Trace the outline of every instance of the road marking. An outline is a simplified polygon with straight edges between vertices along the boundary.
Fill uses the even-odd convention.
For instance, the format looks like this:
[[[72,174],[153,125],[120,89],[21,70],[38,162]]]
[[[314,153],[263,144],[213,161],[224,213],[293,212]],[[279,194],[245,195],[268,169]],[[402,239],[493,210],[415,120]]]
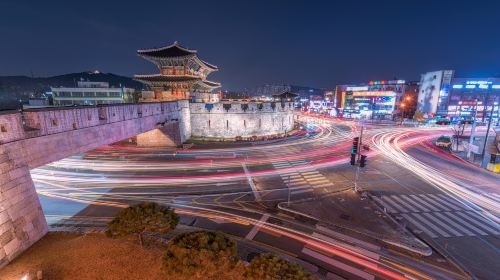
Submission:
[[[437,238],[438,236],[436,235],[425,226],[423,226],[423,225],[408,214],[402,214],[403,217],[420,230],[424,232],[432,238]]]
[[[397,213],[397,211],[393,209],[393,208],[383,201],[378,197],[376,197],[374,196],[373,198],[386,209],[387,212],[392,213]]]
[[[362,248],[346,244],[339,244],[339,241],[329,237],[325,235],[314,232],[312,236],[331,243],[336,244],[341,247],[347,248],[351,250],[355,251],[369,257],[373,259],[379,260],[380,259],[380,255]]]
[[[443,194],[438,194],[439,197],[441,197],[446,200],[450,203],[460,208],[460,210],[462,209],[469,210],[469,208],[465,205],[459,201],[447,195]]]
[[[463,236],[464,235],[454,229],[450,227],[450,226],[445,223],[444,223],[437,218],[435,217],[431,214],[426,212],[422,214],[426,216],[430,219],[445,229],[450,233],[451,233],[456,236],[461,237],[459,236]]]
[[[426,205],[430,210],[435,211],[439,211],[439,209],[438,209],[424,200],[420,197],[416,195],[409,195],[412,197],[422,204]]]
[[[251,240],[255,237],[259,230],[262,226],[267,220],[270,216],[269,214],[265,213],[261,218],[254,226],[251,231],[247,234],[245,238]]]
[[[366,280],[374,280],[375,278],[374,276],[368,273],[357,268],[353,267],[341,262],[312,250],[308,248],[305,247],[302,249],[302,253],[309,256],[328,264],[333,266],[339,269],[347,272],[354,275]]]
[[[420,215],[415,213],[414,212],[413,216],[424,224],[425,224],[433,229],[432,230],[440,234],[441,236],[446,237],[450,237],[450,235],[446,232],[440,228],[436,225],[430,222]]]
[[[399,196],[404,200],[408,201],[408,202],[414,206],[416,206],[414,207],[420,211],[427,212],[429,211],[429,210],[421,204],[419,204],[416,200],[411,197],[404,195]]]
[[[441,212],[446,215],[459,224],[460,224],[472,231],[473,231],[479,234],[480,235],[488,235],[488,234],[479,229],[472,225],[468,223],[462,218],[452,215],[452,212]]]
[[[249,184],[252,189],[256,201],[261,201],[261,198],[257,188],[254,183],[252,178],[247,168],[245,163],[242,163],[242,166],[244,171],[247,178],[247,180]]]
[[[307,189],[301,189],[296,191],[294,190],[293,189],[292,194],[297,194],[309,192],[313,192],[315,190],[308,187]]]
[[[408,208],[410,212],[420,212],[411,205],[407,202],[406,202],[402,199],[399,197],[395,195],[391,195],[391,198],[400,203],[401,203],[402,207],[405,206],[406,206],[407,210]]]
[[[462,210],[461,208],[451,203],[446,199],[433,194],[429,194],[428,196],[432,197],[432,198],[441,203],[441,205],[443,204],[453,209],[454,210]]]
[[[397,203],[397,202],[392,201],[390,197],[388,196],[383,196],[382,199],[399,210],[399,211],[403,213],[407,213],[408,211]]]
[[[328,228],[319,225],[315,227],[317,229],[337,238],[338,239],[349,242],[353,244],[356,244],[361,246],[362,247],[373,250],[380,250],[380,246],[371,243],[358,239],[352,237],[332,230]]]
[[[470,231],[466,228],[457,223],[456,223],[450,218],[442,214],[442,212],[436,212],[435,214],[443,220],[455,227],[458,231],[459,230],[469,236],[475,236],[475,234]]]
[[[451,211],[451,209],[449,209],[446,207],[442,205],[438,202],[434,201],[431,197],[428,197],[424,195],[420,195],[423,200],[425,200],[436,207],[435,208],[439,209],[437,210],[440,211]]]
[[[457,212],[459,215],[468,220],[472,223],[479,227],[480,227],[484,230],[488,231],[494,234],[494,235],[498,235],[499,234],[496,230],[485,225],[476,220],[462,212]],[[485,219],[479,216],[475,215],[473,216],[476,218],[485,221]]]

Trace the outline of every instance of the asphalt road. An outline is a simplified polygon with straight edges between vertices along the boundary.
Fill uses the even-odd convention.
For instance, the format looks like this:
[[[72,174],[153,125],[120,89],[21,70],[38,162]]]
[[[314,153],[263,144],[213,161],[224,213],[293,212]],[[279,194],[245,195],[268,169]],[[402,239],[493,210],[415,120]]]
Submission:
[[[103,147],[83,155],[70,158],[33,170],[32,174],[48,221],[56,229],[102,226],[122,207],[137,201],[155,201],[173,206],[182,216],[183,223],[202,228],[219,230],[269,247],[312,264],[312,269],[324,277],[336,275],[346,278],[372,279],[376,278],[403,279],[407,276],[425,279],[454,279],[463,277],[457,269],[438,252],[429,257],[417,257],[387,248],[375,238],[351,231],[341,232],[322,227],[323,221],[295,215],[277,210],[277,206],[290,200],[292,205],[305,201],[319,201],[352,188],[353,173],[346,164],[349,156],[352,136],[359,134],[359,127],[355,123],[309,119],[308,135],[276,141],[234,145],[230,144],[196,145],[191,150],[142,149],[129,146]],[[498,177],[479,170],[473,170],[465,163],[434,150],[430,140],[440,134],[442,129],[422,128],[397,128],[385,126],[366,126],[363,142],[370,144],[369,167],[362,170],[359,183],[362,188],[373,193],[388,210],[388,214],[398,219],[421,238],[470,272],[482,279],[492,279],[491,275],[499,275],[493,260],[498,259],[498,224],[492,220],[496,214],[493,208],[497,206],[494,194],[498,192]],[[431,233],[423,231],[443,224],[455,217],[462,217],[462,227],[469,229],[469,234],[456,227],[452,233],[447,231],[455,225]],[[457,183],[472,193],[480,187],[485,196],[494,195],[489,201],[455,188]],[[433,167],[444,171],[445,178],[428,175],[433,171],[423,167]],[[408,168],[404,163],[414,160],[423,165],[416,169]],[[346,203],[359,203],[359,195],[350,195]],[[419,199],[429,204],[436,202],[435,208],[423,207],[424,203],[413,203]],[[369,228],[369,223],[361,223],[355,226]],[[465,204],[457,203],[456,199],[463,200]],[[380,224],[387,222],[380,217]],[[385,226],[393,234],[395,230]]]

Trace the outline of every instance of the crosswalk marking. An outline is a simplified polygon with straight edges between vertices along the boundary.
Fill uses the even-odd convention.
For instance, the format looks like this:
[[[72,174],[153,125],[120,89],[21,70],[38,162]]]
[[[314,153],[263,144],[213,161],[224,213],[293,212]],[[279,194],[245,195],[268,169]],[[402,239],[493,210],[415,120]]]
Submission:
[[[411,197],[403,195],[402,194],[401,198],[407,201],[418,209],[422,211],[427,212],[429,211],[426,207],[421,204],[419,204],[416,200]]]
[[[430,222],[426,219],[424,219],[421,215],[413,213],[412,215],[417,219],[421,221],[421,222],[425,224],[429,227],[435,232],[439,233],[442,236],[446,237],[450,237],[450,235],[437,226]]]
[[[400,203],[403,205],[405,205],[410,211],[411,212],[418,212],[418,210],[413,207],[413,206],[408,203],[405,203],[400,197],[393,195],[392,194],[391,198]]]
[[[470,230],[475,232],[480,235],[489,235],[480,229],[470,224],[465,221],[460,217],[458,217],[451,214],[453,213],[447,212],[442,212],[446,215],[451,219],[456,221],[457,223],[462,224],[462,225]]]
[[[303,166],[309,163],[301,159],[293,160],[278,162],[273,162],[272,165],[280,172],[280,176],[284,183],[290,190],[290,194],[300,194],[305,193],[314,192],[314,189],[321,187],[327,187],[331,186],[331,182],[321,173],[313,169],[299,170],[294,170],[295,167],[299,166]]]
[[[452,210],[442,205],[438,202],[434,200],[430,197],[428,197],[424,195],[420,195],[422,199],[428,202],[440,211],[447,211]]]
[[[461,237],[481,235],[500,235],[500,225],[495,220],[491,220],[473,208],[446,194],[432,194],[404,195],[383,195],[379,197],[374,197],[375,202],[384,207],[389,214],[398,214],[401,216],[417,229],[425,233],[432,238],[448,237]]]
[[[443,199],[448,201],[453,204],[459,207],[459,209],[463,209],[468,210],[469,208],[467,206],[460,202],[444,194],[439,194],[436,196],[438,196]]]
[[[473,233],[463,226],[462,226],[459,224],[454,222],[451,218],[446,216],[439,212],[435,212],[436,215],[447,223],[451,225],[458,230],[459,230],[469,236],[475,236],[475,234]]]
[[[433,197],[435,200],[439,200],[441,203],[446,205],[450,208],[454,210],[461,210],[461,207],[458,207],[451,203],[446,199],[435,196],[437,195],[430,194],[429,196]]]
[[[261,218],[254,226],[245,238],[251,240],[255,237],[259,230],[265,223],[270,216],[270,214],[265,213]]]
[[[424,215],[434,222],[442,227],[449,232],[456,236],[463,236],[463,234],[457,231],[453,228],[444,223],[437,218],[430,214],[430,213],[427,212],[422,214]]]
[[[389,203],[392,206],[398,209],[399,211],[404,213],[408,212],[407,210],[397,203],[393,201],[392,200],[389,196],[383,196],[382,199]]]
[[[423,226],[420,222],[416,221],[413,217],[408,214],[402,214],[403,217],[418,228],[424,232],[432,238],[436,238],[439,237],[432,232],[425,226]]]
[[[385,203],[378,197],[374,197],[375,200],[380,204],[390,213],[395,213],[398,211],[395,211],[392,207]]]
[[[498,232],[492,228],[487,226],[486,225],[481,223],[474,219],[466,215],[462,212],[458,212],[459,215],[473,223],[479,227],[480,227],[484,230],[488,231],[496,235],[498,235]],[[481,217],[477,216],[475,217],[478,218],[482,219]]]
[[[409,195],[412,197],[416,200],[418,200],[418,202],[424,205],[430,209],[432,211],[439,211],[439,209],[435,208],[435,207],[424,200],[419,196],[415,195]]]

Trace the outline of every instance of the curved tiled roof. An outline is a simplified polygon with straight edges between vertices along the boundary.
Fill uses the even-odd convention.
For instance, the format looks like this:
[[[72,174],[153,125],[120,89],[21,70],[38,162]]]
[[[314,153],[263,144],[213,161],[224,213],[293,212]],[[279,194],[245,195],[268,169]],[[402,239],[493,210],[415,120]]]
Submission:
[[[139,55],[143,55],[153,57],[178,57],[196,54],[197,52],[196,50],[192,50],[185,48],[181,46],[176,42],[174,42],[174,43],[168,46],[157,48],[138,50],[137,52]]]
[[[134,75],[134,79],[142,81],[151,82],[163,82],[161,81],[168,82],[173,82],[177,81],[181,82],[190,81],[195,81],[200,80],[200,78],[196,76],[185,75],[181,76],[166,75],[158,74],[155,74],[151,75]]]

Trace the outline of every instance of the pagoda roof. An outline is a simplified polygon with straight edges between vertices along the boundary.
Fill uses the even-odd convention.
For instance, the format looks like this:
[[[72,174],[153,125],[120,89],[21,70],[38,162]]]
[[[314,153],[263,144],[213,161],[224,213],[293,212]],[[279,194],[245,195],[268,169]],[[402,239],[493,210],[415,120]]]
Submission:
[[[188,82],[200,80],[201,79],[197,76],[187,75],[178,76],[174,75],[173,75],[151,74],[153,75],[134,75],[134,79],[146,82]]]
[[[214,65],[200,59],[199,59],[205,66],[209,68],[214,70],[218,70],[218,67]]]
[[[205,85],[205,86],[212,87],[217,88],[215,87],[220,87],[221,85],[220,83],[206,80],[201,81],[199,82]]]
[[[177,41],[172,44],[164,47],[147,49],[142,49],[137,51],[138,54],[141,55],[160,58],[165,57],[165,58],[172,57],[179,57],[191,55],[198,53],[196,52],[198,51],[194,50],[188,49],[179,45]]]

